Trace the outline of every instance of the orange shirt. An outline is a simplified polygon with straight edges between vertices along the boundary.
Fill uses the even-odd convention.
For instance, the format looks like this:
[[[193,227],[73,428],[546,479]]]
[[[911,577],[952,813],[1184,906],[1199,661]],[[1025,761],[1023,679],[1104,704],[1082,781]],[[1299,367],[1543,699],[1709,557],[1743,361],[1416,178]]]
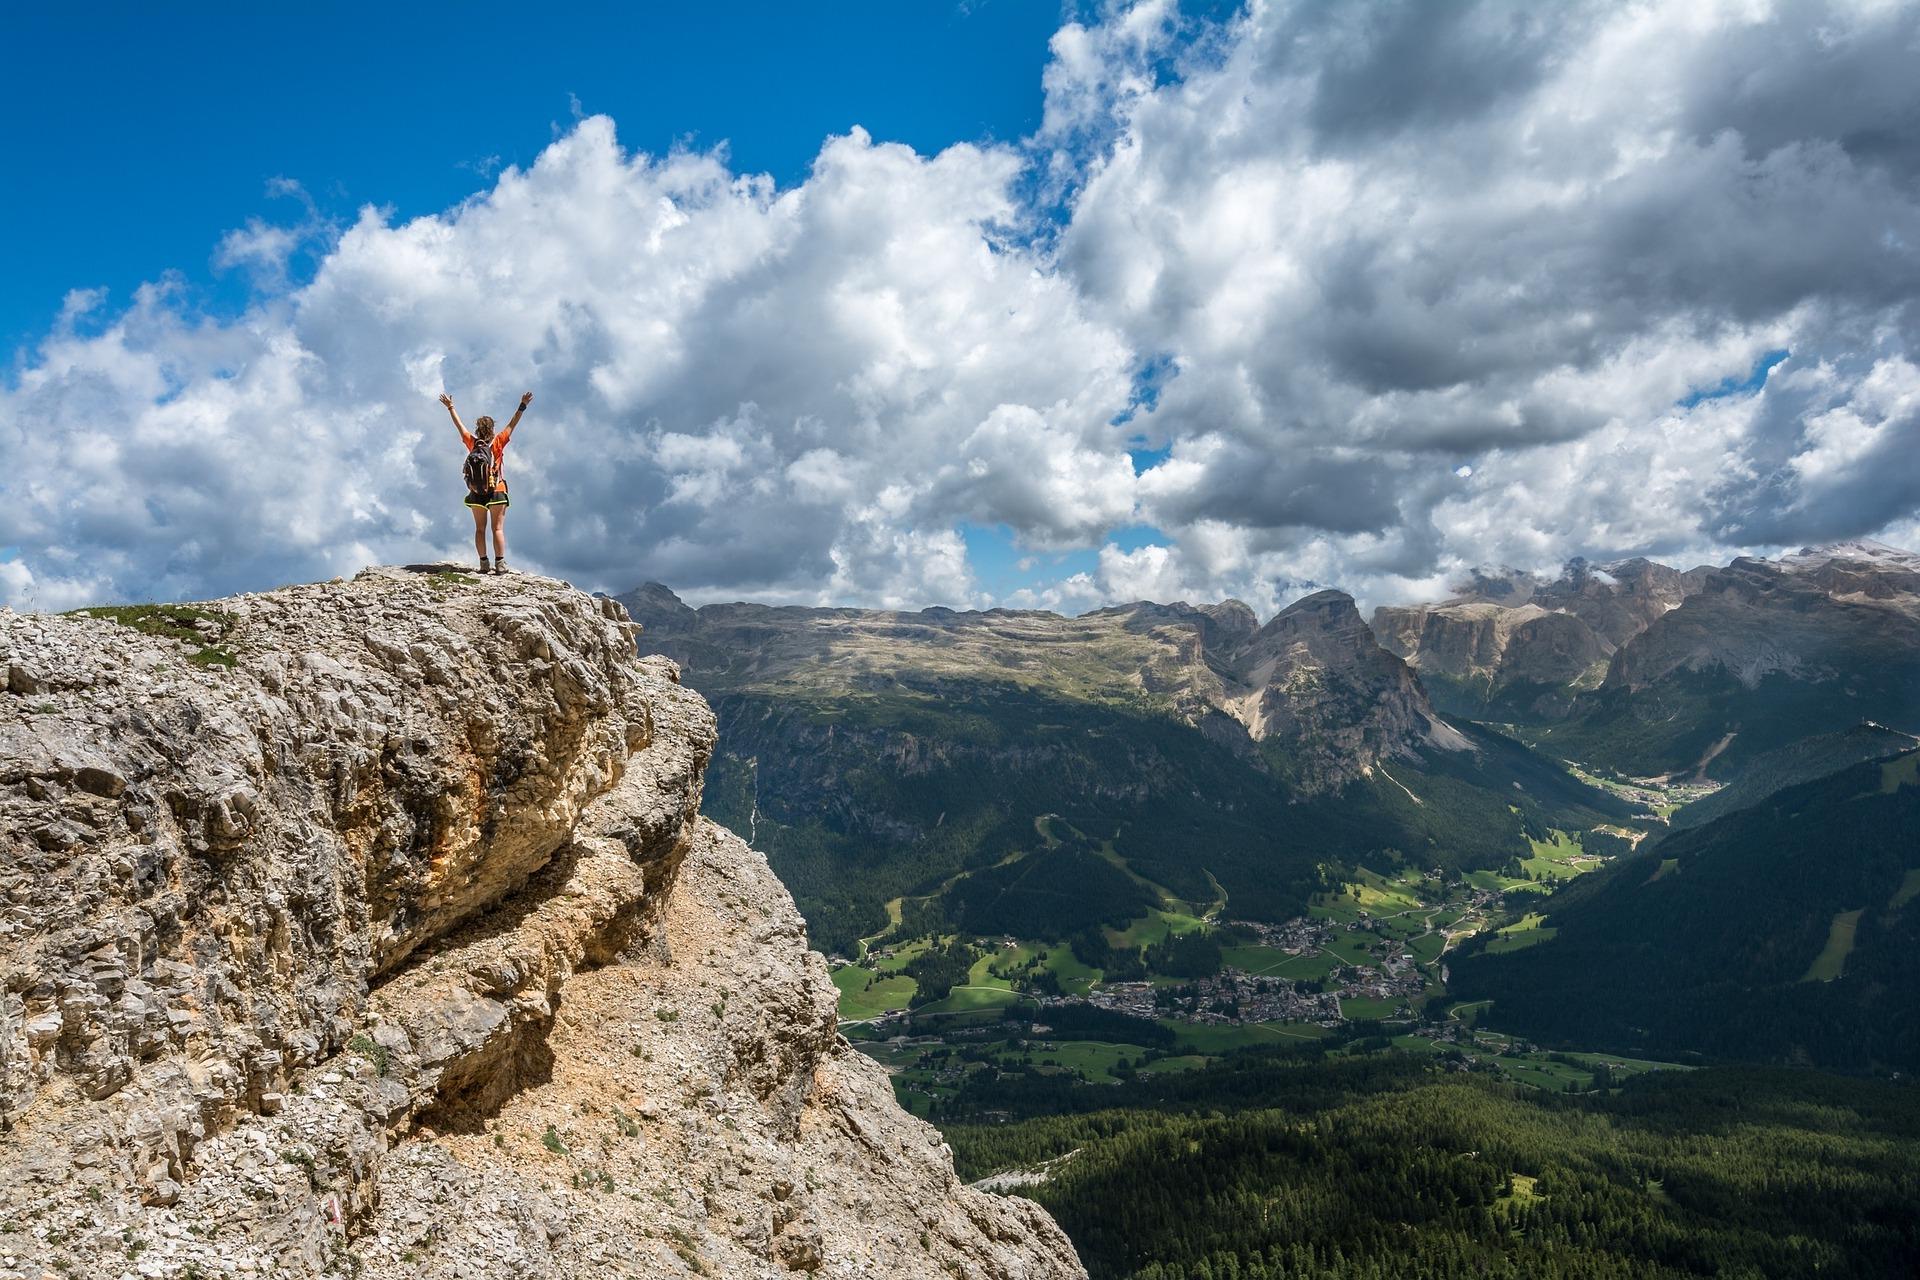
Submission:
[[[511,434],[511,429],[494,435],[491,448],[491,471],[496,486],[503,491],[507,488],[502,474],[504,451]],[[470,453],[475,446],[476,438],[463,427],[459,427],[464,449]]]

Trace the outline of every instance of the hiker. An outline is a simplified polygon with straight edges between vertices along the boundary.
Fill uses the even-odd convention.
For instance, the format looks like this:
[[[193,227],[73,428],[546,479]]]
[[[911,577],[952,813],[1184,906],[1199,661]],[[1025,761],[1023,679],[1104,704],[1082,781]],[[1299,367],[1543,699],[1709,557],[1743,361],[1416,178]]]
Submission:
[[[505,560],[504,518],[509,504],[507,486],[502,475],[504,451],[514,430],[532,399],[532,392],[525,392],[504,430],[495,435],[494,421],[489,415],[476,418],[472,434],[462,424],[449,393],[438,397],[449,413],[469,454],[463,468],[468,491],[464,501],[473,514],[475,544],[480,563],[480,573],[509,573]],[[494,555],[491,569],[487,553],[486,534],[490,516]]]

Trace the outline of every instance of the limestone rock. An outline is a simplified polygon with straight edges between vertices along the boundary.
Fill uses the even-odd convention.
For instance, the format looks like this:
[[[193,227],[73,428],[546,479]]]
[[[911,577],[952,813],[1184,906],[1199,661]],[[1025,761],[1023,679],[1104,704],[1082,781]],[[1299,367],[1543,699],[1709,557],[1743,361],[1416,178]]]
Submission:
[[[696,817],[714,720],[665,659],[636,657],[621,606],[539,578],[481,579],[429,565],[195,605],[191,622],[1,614],[0,619],[0,1214],[10,1223],[0,1275],[611,1275],[684,1274],[693,1258],[715,1275],[850,1274],[1082,1275],[1067,1240],[1036,1207],[959,1188],[936,1134],[898,1110],[884,1076],[836,1035],[833,990],[788,898],[756,853]]]
[[[1513,572],[1475,574],[1454,598],[1439,603],[1376,608],[1371,625],[1385,648],[1410,662],[1442,711],[1475,717],[1504,716],[1527,720],[1556,719],[1571,710],[1576,693],[1598,686],[1614,653],[1700,589],[1710,571],[1702,569],[1683,572],[1640,558],[1598,566],[1576,558],[1554,580]]]

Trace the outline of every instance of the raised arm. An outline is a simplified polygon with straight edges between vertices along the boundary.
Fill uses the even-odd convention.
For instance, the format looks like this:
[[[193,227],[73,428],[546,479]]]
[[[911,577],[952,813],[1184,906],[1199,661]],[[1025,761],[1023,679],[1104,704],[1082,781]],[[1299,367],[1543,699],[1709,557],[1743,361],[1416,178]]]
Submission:
[[[470,442],[471,436],[459,417],[450,394],[443,393],[438,400],[445,406],[463,440]]]
[[[522,396],[518,406],[502,432],[501,437],[503,442],[511,435],[533,398],[531,392],[525,392]]]

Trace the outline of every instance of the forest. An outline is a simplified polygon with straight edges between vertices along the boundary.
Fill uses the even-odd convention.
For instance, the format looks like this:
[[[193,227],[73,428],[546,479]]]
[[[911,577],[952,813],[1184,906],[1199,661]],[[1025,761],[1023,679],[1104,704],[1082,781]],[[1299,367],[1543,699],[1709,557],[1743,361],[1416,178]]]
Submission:
[[[1485,939],[1468,944],[1451,966],[1453,990],[1468,999],[1493,998],[1501,1026],[1550,1044],[1662,1056],[1690,1050],[1722,1059],[1812,1065],[1847,1071],[1920,1069],[1920,1016],[1911,997],[1920,966],[1920,752],[1858,765],[1819,780],[1784,789],[1762,803],[1668,837],[1637,857],[1622,860],[1554,896],[1547,914],[1555,936],[1537,945],[1500,954]]]
[[[1920,1095],[1904,1084],[1753,1067],[1656,1072],[1600,1092],[1570,1095],[1539,1091],[1391,1054],[1360,1058],[1243,1053],[1203,1072],[1048,1093],[1052,1114],[1034,1114],[1042,1096],[1030,1094],[1010,1124],[951,1116],[943,1125],[964,1177],[1053,1161],[1045,1181],[1021,1190],[1047,1207],[1071,1235],[1095,1280],[1452,1280],[1456,1277],[1894,1276],[1920,1270]]]

